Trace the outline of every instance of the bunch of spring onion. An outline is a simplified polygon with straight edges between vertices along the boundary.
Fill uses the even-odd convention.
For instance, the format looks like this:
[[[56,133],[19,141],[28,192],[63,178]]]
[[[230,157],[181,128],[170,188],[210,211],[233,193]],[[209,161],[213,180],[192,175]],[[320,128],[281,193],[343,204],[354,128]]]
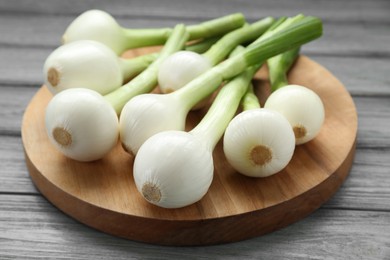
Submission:
[[[188,39],[188,34],[184,25],[178,24],[174,29],[156,60],[137,76],[132,80],[123,86],[108,94],[103,96],[97,92],[86,88],[73,88],[62,91],[53,97],[50,101],[46,109],[45,118],[45,124],[47,133],[52,144],[67,157],[80,161],[93,161],[101,158],[111,150],[118,143],[119,132],[118,115],[124,105],[130,98],[139,94],[149,92],[156,86],[158,66],[166,57],[175,52],[182,49]]]
[[[149,94],[137,96],[129,101],[124,108],[120,117],[120,137],[125,150],[135,155],[139,148],[149,137],[159,132],[167,130],[184,130],[186,117],[191,108],[193,107],[216,90],[222,82],[235,76],[245,70],[247,67],[262,61],[292,47],[309,41],[319,36],[322,33],[318,27],[321,23],[319,19],[314,17],[306,17],[299,15],[277,24],[278,26],[260,37],[247,48],[245,54],[241,54],[224,61],[220,63],[191,81],[183,87],[171,93],[163,95],[157,94]]]
[[[321,22],[318,18],[298,16],[286,20],[287,24],[282,23],[267,34],[267,37],[261,37],[242,52],[228,59],[204,73],[180,89],[164,96],[178,96],[189,101],[193,105],[206,93],[228,79],[228,83],[220,91],[206,115],[196,127],[189,132],[170,130],[158,133],[146,140],[139,150],[135,158],[133,173],[137,188],[144,198],[151,203],[165,208],[177,208],[189,205],[201,199],[207,193],[213,178],[213,164],[212,151],[236,111],[242,97],[246,92],[251,78],[259,65],[269,58],[286,51],[291,48],[295,48],[318,37],[322,34]]]
[[[43,71],[45,84],[54,95],[64,89],[80,87],[93,89],[103,95],[111,92],[141,72],[157,58],[158,52],[131,59],[126,59],[119,57],[115,47],[109,44],[123,44],[121,53],[129,48],[140,47],[139,43],[148,46],[163,43],[172,30],[168,28],[162,29],[121,29],[112,16],[102,11],[96,10],[91,10],[84,13],[74,20],[66,31],[64,38],[66,44],[53,51],[48,57],[45,62]],[[208,48],[215,38],[230,31],[242,27],[246,21],[241,13],[221,17],[188,27],[189,39],[205,39],[201,44],[196,43],[187,47],[189,51],[203,51],[204,47]],[[147,37],[156,37],[160,40],[156,42]],[[158,32],[163,31],[164,38]]]
[[[266,102],[265,108],[260,108],[260,104],[251,87],[242,100],[243,112],[237,115],[229,124],[225,132],[223,145],[224,153],[230,165],[241,174],[252,177],[266,177],[280,172],[292,159],[296,144],[301,144],[313,139],[319,131],[324,119],[324,110],[320,98],[313,91],[298,85],[288,85],[287,73],[295,61],[299,53],[299,48],[295,48],[271,58],[267,61],[269,70],[269,75],[272,93]]]
[[[130,100],[123,109],[120,116],[120,137],[123,147],[132,154],[136,154],[140,146],[151,136],[159,132],[167,130],[183,130],[185,125],[185,120],[189,110],[195,105],[192,103],[195,99],[198,102],[213,92],[220,83],[214,84],[210,80],[211,85],[208,83],[203,85],[204,91],[200,91],[190,100],[185,93],[168,95],[154,94],[148,94],[140,95]],[[176,90],[192,80],[198,75],[204,73],[223,60],[237,45],[257,39],[265,30],[269,28],[274,21],[272,18],[266,18],[259,21],[235,30],[227,34],[215,43],[208,51],[201,55],[188,51],[180,51],[173,54],[163,61],[159,69],[159,85],[163,92],[173,92],[167,90],[172,88]],[[169,84],[161,85],[161,80],[162,76]]]
[[[80,40],[91,40],[99,42],[109,47],[117,54],[121,54],[127,50],[140,47],[161,45],[165,43],[172,31],[172,28],[148,29],[132,29],[121,27],[115,19],[109,14],[100,10],[90,10],[83,13],[74,20],[68,27],[62,37],[62,41],[64,44]],[[187,27],[189,35],[189,40],[213,37],[217,35],[222,35],[227,32],[242,26],[245,22],[245,17],[240,13],[236,13],[202,23],[198,25],[191,25]]]

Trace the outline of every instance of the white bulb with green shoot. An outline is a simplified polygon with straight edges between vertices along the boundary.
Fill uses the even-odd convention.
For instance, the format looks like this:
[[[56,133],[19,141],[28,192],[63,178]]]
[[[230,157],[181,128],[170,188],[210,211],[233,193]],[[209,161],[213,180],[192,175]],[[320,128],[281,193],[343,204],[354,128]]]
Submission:
[[[264,106],[265,108],[274,110],[285,116],[290,123],[294,133],[296,145],[303,144],[312,140],[318,135],[325,119],[325,110],[321,98],[312,90],[306,87],[294,84],[292,85],[288,83],[287,73],[294,62],[299,52],[299,49],[294,49],[276,56],[267,61],[270,75],[270,81],[272,89],[272,94],[268,97]]]
[[[79,40],[59,47],[52,52],[47,58],[44,64],[43,72],[44,76],[45,84],[52,93],[55,94],[69,88],[88,88],[94,90],[103,95],[107,94],[120,87],[127,81],[145,69],[152,62],[157,58],[158,54],[145,55],[130,59],[119,57],[109,48],[105,45],[95,41],[87,40]]]
[[[164,58],[177,51],[183,48],[188,38],[188,34],[184,25],[178,24],[174,29],[158,57],[151,65],[132,80],[126,84],[112,92],[103,96],[97,92],[90,89],[82,88],[73,88],[65,90],[54,96],[49,103],[45,112],[45,124],[47,133],[50,141],[58,150],[66,156],[75,160],[82,161],[91,161],[99,159],[105,156],[118,142],[119,133],[118,116],[126,102],[133,97],[142,93],[150,92],[157,85],[157,75],[158,67]]]
[[[158,76],[159,87],[162,93],[170,93],[182,87],[198,76],[217,64],[227,57],[228,54],[238,45],[254,41],[270,27],[274,21],[272,17],[267,17],[249,25],[244,26],[223,36],[220,40],[215,43],[209,50],[202,54],[195,53],[190,51],[181,51],[173,54],[169,57],[161,64]]]
[[[101,10],[87,10],[77,17],[67,28],[62,38],[63,44],[80,40],[92,40],[100,42],[113,50],[118,55],[123,53],[127,50],[140,47],[150,46],[163,45],[171,33],[173,28],[143,29],[131,29],[122,27],[110,14]],[[243,15],[239,13],[235,13],[230,15],[204,22],[197,25],[192,25],[188,26],[189,40],[206,38],[224,34],[232,30],[240,27],[245,23],[245,19]]]
[[[261,108],[257,97],[254,93],[251,85],[242,101],[243,107],[243,111],[233,118],[226,129],[223,140],[223,149],[227,160],[231,166],[241,174],[252,177],[267,177],[277,173],[287,166],[293,155],[295,148],[295,141],[294,134],[290,125],[286,118],[278,112],[269,109]]]

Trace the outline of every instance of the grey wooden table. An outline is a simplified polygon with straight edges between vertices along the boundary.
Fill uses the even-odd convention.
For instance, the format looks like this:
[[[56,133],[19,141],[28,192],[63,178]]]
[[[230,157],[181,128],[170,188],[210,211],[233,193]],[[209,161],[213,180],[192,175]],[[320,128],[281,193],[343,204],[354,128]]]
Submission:
[[[70,0],[14,1],[0,0],[0,259],[61,258],[88,259],[197,259],[237,258],[248,259],[390,259],[390,52],[390,0],[312,1],[306,0],[294,1],[282,0],[274,1],[172,0],[112,1],[94,0],[84,1]],[[234,12],[243,12],[250,22],[265,16],[293,15],[301,12],[322,17],[324,24],[324,36],[319,40],[304,47],[302,52],[328,69],[342,81],[352,96],[357,108],[359,123],[356,156],[349,177],[333,198],[308,217],[288,227],[270,234],[248,240],[230,244],[204,247],[167,247],[145,244],[118,238],[99,232],[79,223],[61,212],[47,201],[33,185],[25,165],[20,129],[23,112],[30,99],[42,84],[42,65],[49,53],[59,45],[59,39],[67,25],[81,12],[93,8],[103,9],[115,16],[122,25],[128,27],[156,27],[171,26],[179,22],[190,24]]]

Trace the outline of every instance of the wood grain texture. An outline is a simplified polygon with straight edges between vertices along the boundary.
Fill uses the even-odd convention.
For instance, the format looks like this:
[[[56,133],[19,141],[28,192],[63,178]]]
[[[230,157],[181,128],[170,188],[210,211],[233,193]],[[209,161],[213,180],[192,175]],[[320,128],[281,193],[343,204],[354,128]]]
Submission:
[[[80,163],[66,158],[53,148],[48,140],[44,126],[44,112],[47,104],[52,96],[46,87],[42,87],[34,97],[27,109],[23,119],[22,134],[27,163],[32,179],[42,193],[54,204],[68,214],[82,222],[105,232],[130,239],[160,244],[177,245],[200,245],[222,243],[241,240],[273,231],[299,220],[316,209],[333,195],[346,177],[351,166],[354,154],[357,128],[357,116],[354,103],[342,84],[327,71],[318,64],[305,57],[300,57],[290,71],[289,82],[310,87],[321,97],[325,107],[326,119],[321,131],[315,140],[296,148],[293,158],[287,167],[277,175],[261,179],[246,178],[236,173],[226,161],[220,143],[214,151],[214,179],[209,191],[202,200],[190,206],[179,209],[164,209],[148,204],[138,193],[131,177],[133,158],[128,156],[119,144],[107,157],[93,163]],[[258,80],[262,85],[256,86],[258,91],[262,91],[261,100],[269,87],[266,83],[266,69],[258,73]],[[196,124],[197,117],[188,116],[189,125]],[[231,224],[235,227],[226,230]],[[129,225],[116,223],[135,223]]]
[[[0,136],[0,156],[0,194],[15,193],[26,193],[30,194],[32,193],[37,194],[37,191],[34,186],[27,172],[27,170],[23,156],[23,146],[20,138],[11,136]]]
[[[56,209],[41,196],[2,195],[0,199],[0,259],[28,259],[32,258],[69,259],[198,259],[341,259],[385,260],[390,252],[390,212],[350,210],[337,210],[320,209],[305,219],[283,229],[264,236],[230,244],[201,247],[171,247],[146,244],[129,241],[108,235],[89,228],[75,221]]]
[[[388,1],[384,0],[377,0],[368,2],[363,0],[355,0],[352,2],[342,2],[335,0],[329,1],[325,0],[317,1],[317,4],[313,4],[310,0],[301,0],[297,1],[279,0],[275,2],[263,1],[247,1],[237,0],[225,1],[219,4],[212,0],[205,0],[201,2],[186,0],[162,0],[132,1],[130,5],[127,0],[118,0],[113,4],[103,0],[85,1],[70,0],[66,1],[56,0],[45,0],[37,2],[33,0],[19,0],[18,2],[12,1],[0,0],[0,9],[4,12],[17,12],[34,14],[53,15],[76,15],[85,10],[96,8],[106,10],[115,15],[129,17],[147,17],[152,20],[161,20],[174,17],[208,18],[239,11],[243,12],[248,17],[254,19],[254,17],[269,15],[274,16],[293,15],[301,12],[312,15],[320,16],[325,20],[337,22],[346,21],[350,22],[371,21],[389,21],[388,12],[390,5]]]
[[[0,242],[0,259],[30,259],[34,258],[73,259],[222,259],[388,259],[390,246],[389,229],[389,154],[390,150],[389,137],[389,83],[388,78],[390,50],[389,43],[390,2],[386,0],[324,1],[311,1],[307,0],[249,1],[234,0],[192,1],[172,0],[130,1],[120,0],[113,2],[98,0],[79,1],[75,0],[44,0],[40,1],[24,0],[16,1],[0,0],[0,129]],[[42,62],[53,48],[57,46],[60,32],[75,16],[90,8],[106,9],[124,24],[137,27],[168,25],[177,21],[195,22],[232,12],[241,11],[251,20],[267,15],[285,15],[301,12],[320,16],[324,21],[325,34],[321,41],[308,45],[305,49],[307,55],[327,68],[342,81],[354,99],[359,115],[358,147],[350,176],[333,198],[318,211],[301,221],[282,230],[257,238],[227,245],[203,247],[158,247],[116,238],[88,228],[70,219],[38,195],[25,168],[21,146],[20,131],[17,127],[28,101],[42,83],[41,74]]]
[[[353,166],[350,172],[350,176],[341,187],[334,197],[323,206],[328,209],[336,208],[351,209],[359,209],[385,211],[390,211],[390,178],[388,178],[388,171],[390,164],[387,159],[390,158],[390,149],[383,149],[380,153],[374,148],[357,147]],[[14,193],[23,194],[40,194],[33,184],[26,168],[22,143],[19,137],[7,136],[0,136],[0,143],[3,143],[0,147],[0,154],[5,155],[0,158],[0,163],[3,167],[0,170],[0,194],[10,194]]]
[[[319,53],[323,55],[348,55],[365,56],[375,54],[379,57],[390,51],[390,46],[386,43],[390,41],[390,36],[388,28],[388,23],[371,23],[355,22],[337,23],[324,21],[325,25],[324,33],[321,39],[304,46],[303,50],[312,54]],[[16,16],[13,14],[2,14],[0,17],[0,35],[7,35],[7,37],[0,38],[0,46],[15,47],[20,48],[24,46],[36,49],[48,48],[52,49],[57,47],[60,43],[60,39],[65,30],[76,16],[53,16],[31,15],[27,16],[23,14]],[[154,27],[171,27],[178,23],[195,24],[210,18],[172,17],[168,17],[164,19],[152,19],[146,16],[134,17],[127,17],[115,16],[118,23],[125,27],[133,28]],[[260,13],[255,16],[246,18],[251,22],[272,14]],[[291,10],[290,15],[295,15]],[[371,40],[375,37],[375,41]]]

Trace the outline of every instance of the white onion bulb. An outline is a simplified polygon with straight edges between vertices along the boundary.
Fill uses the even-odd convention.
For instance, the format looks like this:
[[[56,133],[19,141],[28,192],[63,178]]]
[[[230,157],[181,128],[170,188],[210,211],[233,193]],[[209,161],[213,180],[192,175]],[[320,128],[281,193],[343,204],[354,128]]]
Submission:
[[[325,109],[320,97],[312,90],[299,85],[288,85],[277,90],[270,95],[266,101],[264,107],[270,109],[277,111],[286,117],[293,128],[297,145],[305,143],[315,138],[320,131],[325,118]]]
[[[131,99],[124,107],[121,113],[119,122],[120,126],[120,139],[126,151],[135,155],[140,147],[148,138],[157,133],[168,130],[184,130],[186,117],[188,112],[180,100],[174,98],[169,95],[155,94],[142,94]]]
[[[189,133],[181,131],[165,131],[157,134],[148,139],[141,147],[135,159],[133,175],[137,189],[148,202],[166,208],[178,208],[186,206],[196,202],[202,198],[207,192],[211,184],[213,177],[213,160],[211,151],[205,146],[201,140]]]
[[[43,72],[46,86],[54,94],[69,88],[87,88],[92,89],[104,95],[114,90],[122,85],[123,79],[121,64],[117,55],[110,49],[98,42],[86,40],[74,42],[61,46],[52,52],[47,58],[44,64]]]
[[[67,157],[80,161],[91,161],[99,159],[103,157],[117,144],[119,131],[118,130],[118,118],[113,108],[101,95],[94,91],[87,89],[76,88],[63,91],[53,97],[46,108],[45,121],[45,126],[49,139],[54,146]]]
[[[165,59],[159,68],[158,78],[158,82],[160,89],[163,93],[169,93],[177,90],[184,86],[195,78],[211,68],[212,66],[211,62],[205,57],[197,53],[189,51],[180,51],[171,55]]]
[[[107,46],[113,50],[117,54],[122,54],[126,49],[126,38],[123,29],[111,15],[106,12],[99,10],[90,10],[83,13],[74,20],[68,27],[62,37],[63,45],[74,41],[83,40],[92,40],[97,41]]]
[[[279,113],[274,110],[264,109],[253,109],[247,110],[237,115],[229,124],[225,132],[223,140],[223,147],[225,155],[229,163],[241,174],[252,177],[266,177],[279,172],[289,163],[293,155],[295,147],[295,141],[294,134],[288,121]]]

